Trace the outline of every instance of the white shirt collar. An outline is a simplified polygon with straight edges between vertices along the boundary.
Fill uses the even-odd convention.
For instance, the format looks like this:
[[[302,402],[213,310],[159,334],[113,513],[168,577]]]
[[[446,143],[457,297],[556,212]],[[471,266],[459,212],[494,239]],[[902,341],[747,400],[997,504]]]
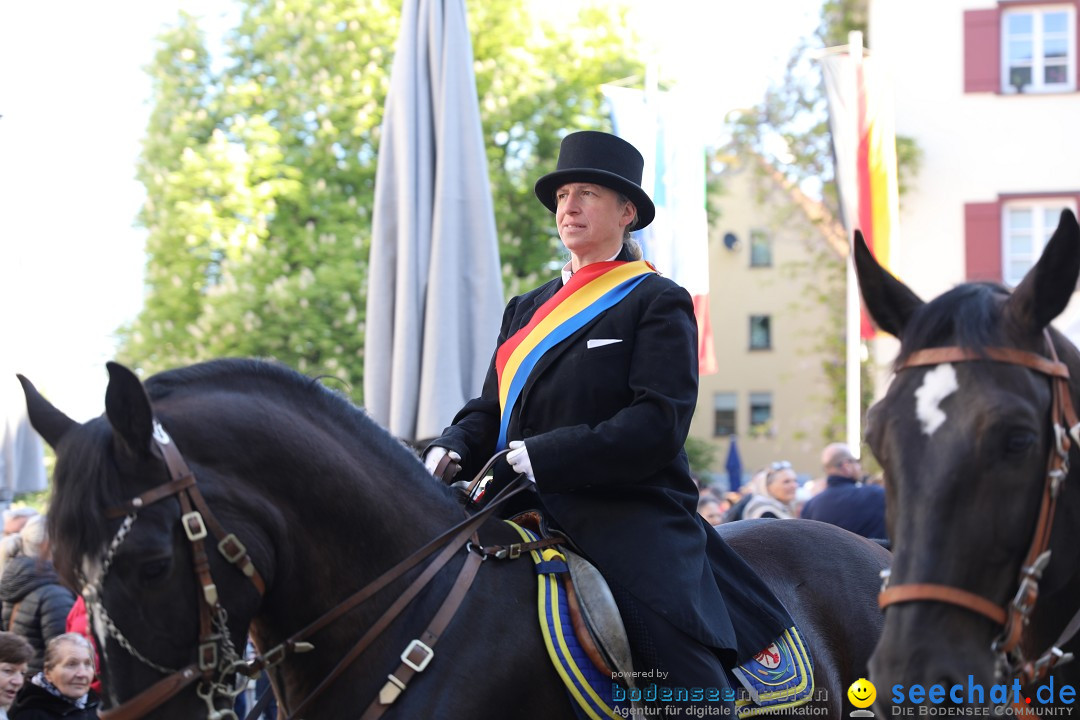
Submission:
[[[563,284],[565,285],[573,275],[572,266],[572,260],[565,264],[561,271]],[[606,261],[614,261],[622,251],[622,245],[619,250],[611,257]]]

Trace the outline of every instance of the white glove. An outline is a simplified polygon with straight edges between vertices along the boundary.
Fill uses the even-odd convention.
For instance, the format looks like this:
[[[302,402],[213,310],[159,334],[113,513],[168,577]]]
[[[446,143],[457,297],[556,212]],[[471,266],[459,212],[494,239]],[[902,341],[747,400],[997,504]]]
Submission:
[[[525,475],[530,482],[536,483],[533,471],[527,448],[523,441],[517,440],[509,442],[509,448],[512,450],[507,454],[506,459],[515,472]]]
[[[460,454],[455,451],[449,451],[445,448],[440,446],[433,446],[426,454],[424,458],[424,465],[433,476],[441,459],[448,454],[454,462],[459,463],[461,459]]]

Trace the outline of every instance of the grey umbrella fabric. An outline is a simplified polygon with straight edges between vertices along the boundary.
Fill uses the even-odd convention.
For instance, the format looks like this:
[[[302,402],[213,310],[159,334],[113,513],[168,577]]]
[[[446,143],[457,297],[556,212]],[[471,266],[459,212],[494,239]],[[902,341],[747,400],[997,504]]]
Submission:
[[[29,423],[22,387],[15,378],[15,373],[5,373],[0,383],[0,509],[6,508],[16,494],[39,492],[47,488],[47,483],[42,442]]]
[[[364,384],[365,404],[370,415],[399,438],[414,441],[437,436],[467,399],[478,395],[497,337],[503,302],[497,241],[464,0],[404,0],[401,26],[383,120],[376,177],[367,305]]]

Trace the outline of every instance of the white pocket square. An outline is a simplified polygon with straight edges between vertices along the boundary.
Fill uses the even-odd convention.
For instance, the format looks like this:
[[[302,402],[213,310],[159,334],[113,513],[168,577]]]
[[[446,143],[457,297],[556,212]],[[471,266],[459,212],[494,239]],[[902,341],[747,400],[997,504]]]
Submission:
[[[587,342],[587,349],[591,349],[617,343],[622,342],[622,339],[589,339]]]

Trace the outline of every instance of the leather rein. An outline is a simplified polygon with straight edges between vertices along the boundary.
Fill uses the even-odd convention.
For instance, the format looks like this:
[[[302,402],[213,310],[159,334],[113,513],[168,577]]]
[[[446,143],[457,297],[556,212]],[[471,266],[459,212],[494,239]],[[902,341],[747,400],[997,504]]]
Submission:
[[[155,418],[152,448],[167,464],[171,480],[105,512],[108,519],[124,519],[103,557],[102,570],[93,582],[83,582],[88,610],[104,619],[107,633],[135,658],[166,676],[117,707],[99,712],[102,720],[139,720],[199,680],[198,694],[207,704],[207,720],[237,720],[232,709],[216,709],[219,699],[231,708],[248,679],[282,662],[287,656],[315,649],[306,639],[356,607],[426,559],[441,550],[310,694],[289,713],[286,720],[294,720],[354,662],[463,547],[467,556],[450,591],[424,632],[406,646],[398,664],[361,719],[374,720],[392,705],[414,675],[425,669],[435,653],[432,648],[462,603],[481,563],[491,557],[502,559],[508,556],[507,548],[480,546],[476,531],[504,501],[531,486],[519,476],[481,510],[454,525],[277,646],[247,661],[232,646],[227,627],[227,617],[211,575],[205,540],[211,535],[220,539],[216,550],[250,580],[262,598],[267,587],[243,544],[217,521],[198,488],[195,476],[167,432]],[[181,507],[181,525],[192,548],[193,570],[199,586],[200,631],[196,661],[178,670],[163,667],[146,658],[120,632],[101,603],[101,589],[116,551],[126,536],[141,509],[176,495]],[[512,557],[553,540],[517,544],[510,548]],[[493,456],[477,476],[478,481],[506,451]],[[228,677],[242,676],[241,684],[228,683]]]
[[[958,347],[931,348],[914,352],[897,368],[896,372],[911,368],[961,362],[995,362],[1025,367],[1047,376],[1051,380],[1052,400],[1050,417],[1053,425],[1054,439],[1048,458],[1038,517],[1033,536],[1019,573],[1018,590],[1010,603],[1002,607],[980,595],[952,586],[933,583],[916,583],[890,584],[889,570],[882,572],[884,581],[879,598],[880,608],[915,601],[931,601],[955,605],[985,617],[1003,628],[990,647],[997,657],[996,672],[999,680],[1017,678],[1026,685],[1046,678],[1056,666],[1071,660],[1073,656],[1060,648],[1080,630],[1080,610],[1052,647],[1033,662],[1025,661],[1020,645],[1022,635],[1038,598],[1040,581],[1051,556],[1049,545],[1057,501],[1069,470],[1069,453],[1073,440],[1080,444],[1080,426],[1069,391],[1070,374],[1067,366],[1059,360],[1049,333],[1043,330],[1051,358],[1011,348],[987,348],[980,352]]]

